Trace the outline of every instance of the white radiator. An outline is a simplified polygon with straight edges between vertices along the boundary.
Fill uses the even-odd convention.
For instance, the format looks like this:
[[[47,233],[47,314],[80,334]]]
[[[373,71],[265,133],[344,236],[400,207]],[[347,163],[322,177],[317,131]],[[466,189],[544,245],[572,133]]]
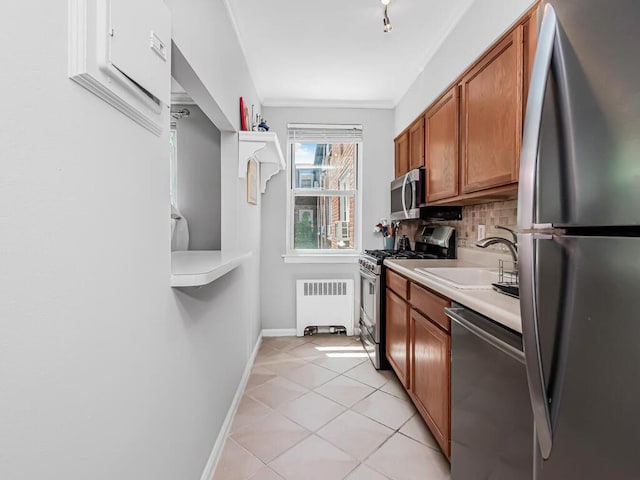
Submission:
[[[296,302],[297,336],[303,336],[306,327],[320,327],[343,326],[347,331],[347,335],[354,335],[354,279],[318,279],[316,280],[297,280],[296,287]]]

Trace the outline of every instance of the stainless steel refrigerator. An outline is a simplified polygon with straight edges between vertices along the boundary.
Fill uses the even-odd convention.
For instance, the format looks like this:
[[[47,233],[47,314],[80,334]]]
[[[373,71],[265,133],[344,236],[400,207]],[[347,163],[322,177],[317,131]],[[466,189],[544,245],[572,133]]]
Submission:
[[[535,425],[534,480],[640,480],[640,53],[640,0],[550,0],[542,3],[543,14],[526,112],[520,174],[519,209],[520,296],[527,375]]]

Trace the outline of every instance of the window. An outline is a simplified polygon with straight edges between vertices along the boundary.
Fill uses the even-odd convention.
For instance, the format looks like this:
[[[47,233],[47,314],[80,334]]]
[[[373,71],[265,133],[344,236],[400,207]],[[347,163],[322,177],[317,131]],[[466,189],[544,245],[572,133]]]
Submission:
[[[289,191],[288,212],[289,217],[288,230],[287,251],[293,254],[308,253],[349,253],[360,250],[359,193],[359,178],[362,150],[362,126],[302,125],[289,125],[288,140],[290,174],[288,184]]]

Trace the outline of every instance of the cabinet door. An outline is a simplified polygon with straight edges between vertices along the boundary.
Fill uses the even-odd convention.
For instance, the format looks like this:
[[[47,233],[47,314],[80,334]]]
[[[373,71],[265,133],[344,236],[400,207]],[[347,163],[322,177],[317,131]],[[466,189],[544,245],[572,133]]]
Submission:
[[[520,25],[486,55],[462,80],[462,192],[467,193],[517,182],[522,135],[523,93],[523,26]]]
[[[410,314],[411,332],[411,395],[419,411],[446,455],[450,457],[450,335],[440,329],[436,325],[413,309]]]
[[[408,304],[398,296],[389,290],[386,290],[386,352],[387,358],[405,388],[409,389],[409,365],[408,358],[409,336],[409,328]]]
[[[408,172],[409,168],[409,133],[407,130],[406,132],[397,137],[395,141],[395,178],[397,178],[404,174]]]
[[[430,202],[446,198],[457,196],[459,192],[458,186],[459,182],[458,170],[459,160],[458,150],[459,138],[459,87],[455,86],[433,105],[426,114],[425,131],[426,139],[426,200]]]
[[[171,69],[171,14],[164,2],[157,0],[138,0],[133,2],[128,0],[111,0],[109,4],[110,12],[110,33],[108,37],[109,45],[108,51],[110,63],[132,81],[128,87],[142,87],[147,97],[151,94],[167,106],[171,103],[169,78]]]
[[[425,166],[425,158],[424,129],[425,125],[424,121],[424,117],[421,117],[411,125],[409,129],[409,170],[411,170]]]

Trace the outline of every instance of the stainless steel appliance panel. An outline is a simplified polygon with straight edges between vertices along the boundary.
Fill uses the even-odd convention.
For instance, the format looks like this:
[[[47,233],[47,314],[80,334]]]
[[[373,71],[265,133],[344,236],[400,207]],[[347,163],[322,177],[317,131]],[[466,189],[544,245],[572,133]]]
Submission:
[[[640,296],[637,289],[640,284],[640,237],[552,236],[533,234],[520,234],[521,300],[524,344],[532,405],[536,414],[536,480],[600,480],[606,478],[621,480],[637,480],[640,476],[640,463],[637,452],[640,441],[640,418],[637,409],[640,392]],[[547,421],[550,428],[548,435],[545,431]]]
[[[360,323],[360,337],[363,347],[370,359],[373,365],[377,370],[385,367],[382,362],[385,357],[385,352],[380,352],[380,343],[376,342],[367,326],[363,323],[361,318]]]
[[[360,269],[361,291],[360,317],[374,337],[374,341],[380,342],[380,302],[381,298],[380,285],[381,281],[380,276]]]
[[[424,169],[414,169],[401,177],[391,182],[390,191],[391,204],[390,205],[390,219],[394,221],[406,219],[416,219],[420,218],[420,206],[424,201],[424,188],[423,184],[424,178]]]
[[[640,64],[630,46],[640,44],[640,30],[636,27],[640,16],[640,3],[635,0],[617,0],[610,2],[594,0],[548,0],[544,5],[545,13],[535,61],[525,125],[520,180],[520,207],[531,196],[522,189],[537,188],[533,223],[560,226],[639,226],[640,222],[640,105]],[[532,209],[519,208],[519,214],[528,215]],[[520,224],[523,228],[529,227],[525,218]],[[536,186],[530,183],[537,172]],[[545,27],[554,16],[554,25]]]
[[[451,393],[452,397],[451,430],[451,480],[476,480],[481,479],[504,480],[531,480],[533,472],[533,421],[529,399],[521,336],[465,308],[452,308],[446,310],[452,321]]]

